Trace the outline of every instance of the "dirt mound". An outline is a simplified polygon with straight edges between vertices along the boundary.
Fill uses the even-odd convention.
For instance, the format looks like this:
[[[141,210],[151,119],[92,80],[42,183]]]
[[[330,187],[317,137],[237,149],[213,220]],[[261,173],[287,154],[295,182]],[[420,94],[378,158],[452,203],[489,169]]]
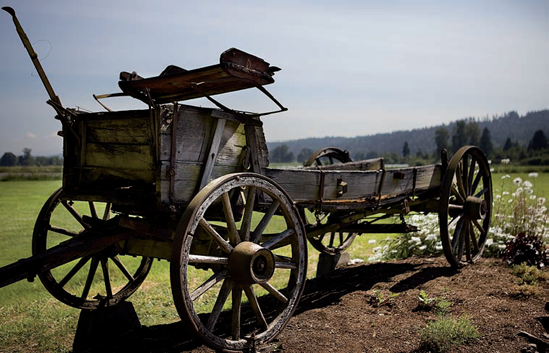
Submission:
[[[443,309],[446,316],[461,317],[465,315],[478,329],[481,337],[468,344],[453,348],[449,352],[520,352],[528,347],[528,340],[518,335],[521,330],[549,342],[547,335],[549,314],[546,310],[548,283],[541,283],[536,295],[525,295],[516,289],[516,278],[500,260],[486,259],[457,271],[451,269],[444,258],[413,258],[405,260],[361,265],[338,270],[321,277],[308,281],[298,308],[287,326],[273,343],[266,347],[266,351],[296,352],[429,352],[428,347],[421,347],[420,331],[426,324],[439,318]],[[115,346],[110,346],[113,352],[131,351],[138,352],[213,352],[190,337],[181,337],[181,322],[169,325],[144,327],[137,333],[119,340]],[[421,294],[425,301],[418,299]]]

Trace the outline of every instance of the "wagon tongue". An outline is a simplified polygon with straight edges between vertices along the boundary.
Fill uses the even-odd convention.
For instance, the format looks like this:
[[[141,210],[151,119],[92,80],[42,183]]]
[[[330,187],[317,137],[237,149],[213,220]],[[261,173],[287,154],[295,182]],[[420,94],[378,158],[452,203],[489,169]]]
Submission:
[[[18,34],[31,59],[50,98],[53,103],[54,108],[59,108],[63,109],[61,102],[59,98],[55,93],[42,67],[37,55],[32,46],[29,40],[16,16],[14,9],[10,7],[6,6],[1,9],[5,11],[11,15]]]

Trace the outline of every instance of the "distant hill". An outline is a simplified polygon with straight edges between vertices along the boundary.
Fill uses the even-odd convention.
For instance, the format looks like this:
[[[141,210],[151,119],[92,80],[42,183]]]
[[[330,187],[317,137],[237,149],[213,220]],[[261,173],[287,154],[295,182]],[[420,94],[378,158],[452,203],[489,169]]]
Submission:
[[[310,138],[286,141],[268,142],[268,147],[270,151],[281,145],[285,145],[289,147],[288,151],[296,155],[304,148],[315,150],[325,147],[338,147],[350,151],[352,156],[358,153],[366,155],[371,152],[376,152],[380,155],[392,152],[401,155],[404,142],[408,142],[411,154],[420,152],[433,154],[436,148],[435,139],[435,131],[441,127],[445,127],[450,135],[450,142],[455,122],[424,128],[348,138],[344,137],[334,137]],[[523,146],[527,146],[536,130],[543,130],[546,136],[549,136],[549,110],[542,111],[530,112],[523,116],[519,116],[516,112],[510,112],[498,117],[486,118],[469,118],[460,120],[475,121],[478,125],[481,133],[485,126],[490,130],[493,145],[497,148],[502,148],[507,138]]]

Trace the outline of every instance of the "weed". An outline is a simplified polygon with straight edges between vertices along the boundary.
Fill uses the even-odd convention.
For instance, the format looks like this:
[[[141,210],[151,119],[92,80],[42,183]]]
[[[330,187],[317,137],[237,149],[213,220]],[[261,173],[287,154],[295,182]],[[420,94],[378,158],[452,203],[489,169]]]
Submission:
[[[447,314],[448,310],[452,303],[442,297],[430,297],[424,290],[420,290],[418,297],[420,302],[418,308],[425,311],[429,311],[433,310],[436,315],[443,316]]]
[[[539,285],[540,282],[545,281],[549,279],[549,273],[540,270],[534,266],[529,266],[524,263],[511,266],[511,273],[517,277],[515,286],[512,287],[510,292],[511,296],[518,297],[528,297],[532,296],[537,297],[543,292]]]
[[[384,295],[383,291],[379,290],[373,290],[374,296],[375,306],[378,307],[384,305],[391,306],[392,304],[392,300],[400,295],[398,294],[400,293],[394,293],[390,292],[389,291],[387,296]]]
[[[480,337],[477,327],[465,316],[463,316],[457,319],[453,317],[442,317],[435,321],[430,322],[421,330],[420,337],[422,348],[435,352],[446,352],[452,347],[462,345]]]

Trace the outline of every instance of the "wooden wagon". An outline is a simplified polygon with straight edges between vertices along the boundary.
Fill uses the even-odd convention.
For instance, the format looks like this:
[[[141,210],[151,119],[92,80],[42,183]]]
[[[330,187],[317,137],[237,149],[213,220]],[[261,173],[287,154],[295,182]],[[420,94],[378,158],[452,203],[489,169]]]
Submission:
[[[215,94],[257,87],[277,104],[280,112],[286,109],[262,87],[274,82],[273,75],[279,69],[259,58],[236,49],[222,53],[219,64],[188,71],[170,66],[161,76],[144,79],[133,73],[121,73],[121,93],[95,96],[98,100],[113,96],[128,95],[147,103],[148,109],[86,113],[64,108],[48,82],[11,8],[3,8],[10,12],[51,98],[48,102],[56,111],[63,128],[64,154],[63,186],[47,200],[36,221],[32,243],[33,256],[0,269],[0,286],[37,275],[50,293],[60,301],[76,308],[93,309],[115,305],[131,296],[145,280],[154,259],[169,260],[172,293],[175,305],[186,327],[214,349],[232,351],[246,350],[270,341],[284,328],[298,304],[305,283],[307,267],[307,239],[319,251],[332,255],[345,250],[358,234],[377,232],[403,232],[415,230],[402,217],[410,212],[439,213],[441,239],[448,262],[457,267],[476,260],[482,254],[491,218],[492,194],[490,170],[484,154],[475,146],[462,147],[449,161],[443,156],[441,164],[395,169],[386,169],[382,158],[352,162],[347,152],[328,147],[315,153],[304,168],[270,169],[260,114],[231,110],[212,98]],[[209,98],[219,108],[206,108],[180,104],[185,100],[198,97]],[[402,220],[399,224],[387,224],[381,220],[394,216]]]

